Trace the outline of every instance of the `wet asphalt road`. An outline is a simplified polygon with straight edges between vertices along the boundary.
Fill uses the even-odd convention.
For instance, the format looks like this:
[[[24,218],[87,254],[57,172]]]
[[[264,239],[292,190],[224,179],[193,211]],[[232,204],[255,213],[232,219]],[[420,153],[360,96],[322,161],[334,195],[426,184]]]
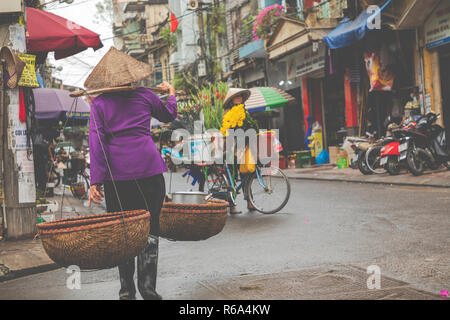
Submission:
[[[329,264],[350,264],[364,268],[377,264],[384,275],[410,283],[418,288],[436,293],[450,288],[450,190],[425,188],[401,187],[347,183],[291,180],[292,190],[290,202],[280,213],[273,215],[246,212],[242,198],[239,198],[244,213],[236,216],[230,216],[224,229],[218,236],[199,242],[172,242],[161,239],[158,281],[158,290],[166,299],[189,298],[196,299],[197,282],[255,274],[276,273]],[[0,283],[0,299],[117,299],[119,286],[117,269],[82,273],[82,290],[70,290],[66,288],[66,269],[59,270],[48,272]],[[188,186],[178,173],[172,184],[172,191],[186,190]]]

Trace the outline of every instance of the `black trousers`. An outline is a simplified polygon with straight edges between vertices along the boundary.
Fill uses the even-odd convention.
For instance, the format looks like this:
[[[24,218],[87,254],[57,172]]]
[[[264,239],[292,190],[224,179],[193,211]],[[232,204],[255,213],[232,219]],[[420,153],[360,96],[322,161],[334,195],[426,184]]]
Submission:
[[[138,288],[141,295],[145,300],[158,300],[162,298],[156,292],[157,269],[158,259],[159,235],[159,218],[165,195],[165,182],[163,174],[135,181],[121,181],[115,182],[116,191],[112,182],[105,183],[105,198],[108,212],[113,212],[145,209],[150,211],[151,215],[150,235],[147,245],[137,258],[137,276]],[[135,299],[136,289],[134,282],[135,263],[135,259],[132,259],[119,266],[119,272],[121,287],[119,294],[120,299]],[[120,201],[118,201],[117,193]]]
[[[149,210],[151,214],[151,221],[150,234],[157,236],[159,235],[159,217],[166,193],[164,176],[162,174],[143,179],[124,181],[115,181],[116,188],[121,202],[119,203],[114,186],[112,182],[108,182],[104,183],[105,199],[108,212],[121,212],[121,203],[124,211],[140,210],[142,209]]]

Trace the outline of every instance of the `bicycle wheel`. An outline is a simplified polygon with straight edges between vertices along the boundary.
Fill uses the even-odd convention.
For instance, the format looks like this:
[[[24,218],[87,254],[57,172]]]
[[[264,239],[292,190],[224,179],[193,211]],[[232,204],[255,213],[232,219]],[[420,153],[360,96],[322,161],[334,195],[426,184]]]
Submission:
[[[210,168],[207,175],[206,184],[208,192],[213,198],[221,199],[229,202],[231,206],[236,206],[236,198],[234,193],[232,190],[231,185],[226,175],[217,168]]]
[[[425,170],[425,165],[420,153],[416,153],[416,149],[410,148],[412,149],[408,152],[407,159],[408,167],[410,172],[415,176],[422,176]]]
[[[51,175],[50,182],[53,182],[55,188],[59,186],[61,182],[61,177],[60,173],[56,171],[54,167],[52,167],[50,175]]]
[[[369,170],[376,174],[383,174],[387,172],[385,168],[381,166],[381,149],[384,147],[380,145],[376,146],[374,146],[369,149],[366,153],[366,163]]]
[[[279,168],[273,167],[260,167],[254,172],[247,182],[247,188],[246,192],[251,203],[256,209],[258,211],[264,214],[273,214],[278,212],[283,209],[289,200],[291,189],[290,183],[287,177]]]
[[[359,154],[357,164],[358,162],[358,168],[363,175],[372,175],[373,173],[368,167],[366,161],[366,152],[364,152]]]
[[[82,174],[78,174],[77,177],[77,182],[73,183],[70,184],[70,189],[74,197],[81,200],[82,199],[88,196],[88,194],[90,186],[89,180],[86,176]]]

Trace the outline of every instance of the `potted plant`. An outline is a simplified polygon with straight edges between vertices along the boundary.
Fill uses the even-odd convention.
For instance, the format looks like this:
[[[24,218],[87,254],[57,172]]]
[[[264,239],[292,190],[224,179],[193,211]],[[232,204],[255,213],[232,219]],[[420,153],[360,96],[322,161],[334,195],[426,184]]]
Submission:
[[[284,14],[286,12],[285,7],[281,5],[276,4],[265,8],[261,10],[255,20],[253,27],[253,39],[257,40],[261,39],[268,40],[272,34],[281,18]]]

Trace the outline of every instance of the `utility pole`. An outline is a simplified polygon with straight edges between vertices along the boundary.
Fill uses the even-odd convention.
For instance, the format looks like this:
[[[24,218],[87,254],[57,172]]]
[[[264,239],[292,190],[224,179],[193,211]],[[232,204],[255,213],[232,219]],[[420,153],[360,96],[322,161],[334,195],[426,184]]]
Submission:
[[[6,62],[2,59],[0,62],[0,174],[1,172],[0,179],[1,209],[2,213],[0,216],[0,237],[3,238],[3,231],[6,227],[5,223],[6,221],[4,217],[5,213],[4,188],[4,173],[3,160],[3,156],[4,134],[3,136],[4,128],[4,112],[5,108],[4,107],[5,103],[4,86],[4,73]]]
[[[0,91],[4,94],[0,100],[1,115],[4,116],[0,120],[2,124],[2,150],[3,174],[4,196],[4,207],[3,218],[6,222],[7,227],[6,234],[6,239],[15,239],[33,237],[36,233],[36,224],[37,220],[36,211],[36,203],[34,173],[33,166],[27,166],[26,170],[22,165],[27,161],[31,161],[32,158],[27,160],[27,155],[29,152],[23,144],[24,138],[23,133],[26,132],[26,124],[19,121],[19,88],[11,89],[7,88]],[[0,23],[0,34],[5,35],[5,41],[0,44],[2,47],[6,45],[21,53],[26,53],[25,36],[25,24],[20,22],[19,14],[9,15],[7,19],[2,19]]]
[[[206,74],[208,74],[209,70],[207,61],[206,52],[206,48],[205,33],[204,29],[203,12],[203,5],[202,1],[199,1],[198,4],[197,15],[200,33],[200,37],[201,57],[201,61],[205,62]]]

